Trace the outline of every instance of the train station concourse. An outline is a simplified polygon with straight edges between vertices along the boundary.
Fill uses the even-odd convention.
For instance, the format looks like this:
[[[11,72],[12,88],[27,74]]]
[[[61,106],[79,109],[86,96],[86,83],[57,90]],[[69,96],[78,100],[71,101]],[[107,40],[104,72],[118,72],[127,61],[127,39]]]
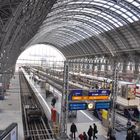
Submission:
[[[0,0],[0,140],[92,140],[140,140],[140,0]]]

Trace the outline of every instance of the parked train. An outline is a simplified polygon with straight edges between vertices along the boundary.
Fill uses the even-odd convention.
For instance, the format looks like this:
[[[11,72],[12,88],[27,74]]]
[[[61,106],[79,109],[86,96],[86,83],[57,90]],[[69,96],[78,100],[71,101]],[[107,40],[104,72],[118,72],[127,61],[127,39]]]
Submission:
[[[137,116],[139,116],[139,112],[137,106],[127,106],[122,104],[121,106],[119,103],[117,103],[116,108],[118,111],[120,113],[127,118],[129,117],[129,119],[136,121],[137,121]],[[70,80],[72,80],[73,76],[72,78],[73,74],[77,79],[74,80],[78,82],[79,80],[78,78],[86,79],[85,80],[83,83],[87,82],[85,81],[87,80],[96,81],[98,82],[96,83],[101,82],[103,82],[104,84],[105,80],[108,82],[107,84],[112,81],[109,79],[104,78],[102,77],[98,77],[87,75],[75,73],[70,72],[69,75],[70,73]],[[119,83],[122,87],[122,85],[126,85],[126,84],[130,85],[133,83],[129,82],[119,81]],[[101,118],[100,111],[96,112],[93,114],[98,117],[100,120]],[[43,71],[38,71],[38,73],[42,74],[42,77],[44,74],[44,77],[46,73]],[[49,90],[49,84],[46,84],[46,90],[50,91]],[[34,68],[33,67],[31,71],[33,72],[34,71],[35,73],[36,69]],[[60,73],[60,70],[56,72],[57,74]],[[55,76],[57,75],[53,75],[51,76]],[[49,73],[46,74],[50,75]],[[61,75],[63,73],[62,71]],[[46,95],[47,97],[47,94]]]
[[[89,88],[110,88],[111,90],[112,86],[112,80],[108,78],[100,77],[89,75],[83,74],[81,73],[69,72],[69,80],[73,82],[73,83],[77,83],[81,85],[85,86]],[[140,84],[136,84],[131,82],[123,81],[118,81],[118,88],[119,92],[122,92],[122,88],[123,88],[123,90],[125,85],[129,86],[127,87],[128,89],[126,90],[128,90],[132,89],[134,94],[140,95]],[[60,79],[63,78],[63,73],[64,71],[60,69],[43,69],[42,67],[43,71],[40,70],[40,72],[44,72],[45,74],[45,72],[49,75],[51,75]],[[122,96],[124,96],[123,94]]]

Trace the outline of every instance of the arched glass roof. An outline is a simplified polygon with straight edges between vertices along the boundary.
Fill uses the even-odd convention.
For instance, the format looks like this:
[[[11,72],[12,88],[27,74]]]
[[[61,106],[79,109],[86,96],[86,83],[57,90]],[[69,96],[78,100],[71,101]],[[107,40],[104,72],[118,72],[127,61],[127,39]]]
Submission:
[[[45,42],[54,45],[64,53],[66,57],[72,57],[72,55],[75,57],[79,55],[93,55],[97,53],[101,54],[106,53],[112,54],[113,53],[130,51],[135,50],[139,50],[140,39],[139,34],[140,36],[140,30],[137,29],[140,27],[140,0],[58,0],[54,5],[51,11],[46,18],[35,37],[33,38],[32,43],[41,42]],[[76,53],[72,51],[78,50]]]

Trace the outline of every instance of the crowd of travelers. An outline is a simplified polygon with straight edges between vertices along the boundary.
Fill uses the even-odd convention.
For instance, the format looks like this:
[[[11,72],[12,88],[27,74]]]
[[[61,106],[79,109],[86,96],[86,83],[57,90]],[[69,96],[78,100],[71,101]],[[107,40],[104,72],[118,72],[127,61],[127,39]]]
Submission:
[[[97,126],[94,122],[92,127],[92,125],[90,125],[88,131],[86,132],[84,131],[83,133],[79,134],[78,133],[77,127],[76,124],[72,123],[71,127],[70,128],[71,135],[70,133],[71,140],[72,139],[76,140],[76,133],[78,134],[78,138],[81,140],[94,140],[99,138],[95,135],[98,133]],[[124,140],[140,140],[140,136],[138,134],[138,130],[137,132],[136,127],[135,125],[131,125],[131,123],[129,120],[127,124],[127,128],[126,139]],[[116,140],[115,133],[111,126],[109,126],[107,134],[107,140]]]
[[[78,135],[79,139],[82,140],[93,140],[97,139],[97,136],[96,135],[98,132],[96,124],[94,122],[93,127],[90,125],[88,131],[86,132],[88,133],[84,132]],[[71,131],[70,137],[75,140],[76,140],[76,133],[77,131],[78,133],[77,128],[76,126],[73,122],[70,128],[70,133]]]

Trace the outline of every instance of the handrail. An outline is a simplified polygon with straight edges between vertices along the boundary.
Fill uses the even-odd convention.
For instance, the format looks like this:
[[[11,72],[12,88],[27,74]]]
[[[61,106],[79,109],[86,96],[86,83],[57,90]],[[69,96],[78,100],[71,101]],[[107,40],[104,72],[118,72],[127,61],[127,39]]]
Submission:
[[[11,135],[14,135],[16,139],[14,140],[18,140],[18,124],[17,123],[13,123],[11,124],[4,130],[0,133],[0,140],[4,140],[6,137],[7,135],[8,137],[11,132],[12,134]],[[14,129],[15,129],[15,130],[14,131]],[[11,137],[12,137],[13,136],[11,136]],[[10,139],[11,139],[11,138],[10,137]]]

